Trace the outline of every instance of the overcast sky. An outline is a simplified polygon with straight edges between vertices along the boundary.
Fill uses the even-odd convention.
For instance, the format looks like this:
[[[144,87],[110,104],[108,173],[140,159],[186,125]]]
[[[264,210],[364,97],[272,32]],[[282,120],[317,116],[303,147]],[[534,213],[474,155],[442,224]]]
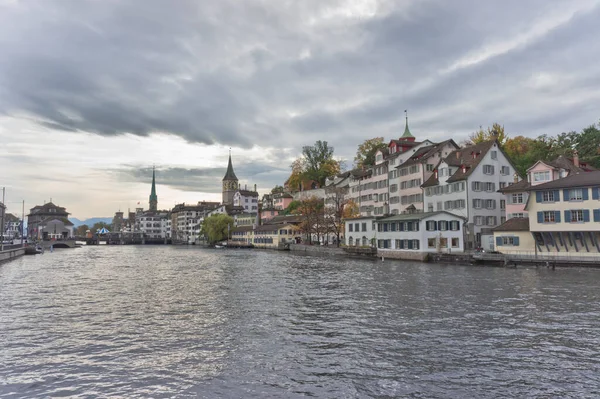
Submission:
[[[27,208],[51,199],[77,217],[112,216],[116,210],[148,204],[152,164],[156,164],[159,208],[170,208],[176,203],[220,199],[221,181],[227,163],[228,149],[232,148],[234,167],[241,184],[258,185],[261,193],[286,180],[291,162],[305,145],[326,139],[350,167],[357,145],[371,137],[399,138],[404,128],[404,110],[408,108],[411,131],[419,139],[464,139],[472,131],[499,121],[510,135],[534,136],[579,130],[600,119],[600,1],[584,0],[381,0],[204,0],[101,0],[0,0],[0,186],[6,186],[8,210],[19,214],[23,198]]]

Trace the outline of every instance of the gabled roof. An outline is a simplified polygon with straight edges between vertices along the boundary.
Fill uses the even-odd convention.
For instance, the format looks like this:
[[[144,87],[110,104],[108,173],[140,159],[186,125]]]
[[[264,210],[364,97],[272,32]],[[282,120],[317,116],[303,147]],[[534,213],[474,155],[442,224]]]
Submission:
[[[530,227],[528,218],[511,218],[502,224],[491,230],[495,232],[502,232],[507,231],[505,232],[518,231],[529,231]]]
[[[527,180],[523,179],[518,182],[507,186],[503,188],[498,190],[498,192],[503,193],[510,193],[521,192],[525,191],[530,187],[530,183]]]
[[[241,189],[237,190],[241,195],[249,197],[258,197],[258,192],[249,190],[244,190]]]
[[[545,183],[529,187],[526,191],[535,191],[553,189],[571,188],[588,187],[593,187],[600,186],[600,171],[592,171],[588,172],[583,172],[572,174],[566,177]]]
[[[465,218],[449,212],[445,211],[434,211],[436,212],[431,212],[411,213],[395,215],[382,218],[377,221],[393,221],[414,220],[420,220],[428,218],[442,214],[444,214],[460,219],[465,219]]]
[[[467,179],[473,171],[474,171],[490,149],[496,144],[496,148],[500,148],[496,139],[491,140],[456,150],[451,153],[445,158],[445,162],[449,165],[458,167],[458,169],[447,181],[448,183]],[[466,166],[464,172],[462,166]]]
[[[301,219],[299,216],[295,215],[277,215],[279,216],[275,216],[271,219],[264,223],[265,225],[268,224],[270,225],[279,224],[301,223]]]

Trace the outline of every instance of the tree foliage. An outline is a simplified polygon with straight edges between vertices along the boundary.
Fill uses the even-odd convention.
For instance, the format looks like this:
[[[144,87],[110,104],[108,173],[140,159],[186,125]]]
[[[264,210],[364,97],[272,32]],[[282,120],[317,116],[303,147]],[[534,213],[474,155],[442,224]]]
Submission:
[[[344,224],[345,210],[349,203],[353,202],[349,197],[349,187],[328,187],[326,190],[327,199],[325,207],[326,221],[329,227],[327,232],[333,234],[336,238],[336,245],[340,246],[340,238],[344,230]]]
[[[287,182],[287,186],[294,190],[298,190],[303,182],[311,180],[316,181],[320,187],[324,186],[327,178],[337,175],[341,172],[342,162],[333,158],[334,148],[329,146],[327,142],[319,140],[313,146],[303,146],[302,155],[291,164],[292,172]]]
[[[382,150],[388,147],[384,141],[384,137],[376,137],[374,138],[368,139],[358,146],[355,158],[354,157],[355,167],[360,168],[372,166],[375,164],[375,155],[378,150]]]
[[[284,187],[277,185],[271,190],[271,194],[282,193],[284,192]]]
[[[106,228],[107,230],[112,231],[112,225],[104,222],[98,222],[94,224],[91,229],[90,229],[92,233],[96,233],[97,231],[103,229],[101,228]]]
[[[477,131],[470,134],[466,144],[470,145],[474,144],[478,144],[482,142],[491,140],[496,138],[501,146],[503,146],[508,138],[508,137],[505,133],[504,126],[497,123],[493,123],[492,127],[488,127],[485,131],[482,127]]]
[[[233,229],[234,223],[233,218],[225,214],[214,214],[204,220],[200,234],[200,236],[204,236],[207,240],[211,244],[228,239],[229,232]]]
[[[78,226],[75,230],[75,235],[78,236],[82,237],[86,235],[87,230],[90,230],[89,226],[85,224]],[[95,230],[94,231],[95,233]]]
[[[327,228],[324,211],[324,201],[314,196],[300,201],[296,212],[300,218],[300,223],[297,228],[306,238],[309,243],[312,243],[313,236],[314,238],[315,236],[318,242],[322,235],[326,234]]]

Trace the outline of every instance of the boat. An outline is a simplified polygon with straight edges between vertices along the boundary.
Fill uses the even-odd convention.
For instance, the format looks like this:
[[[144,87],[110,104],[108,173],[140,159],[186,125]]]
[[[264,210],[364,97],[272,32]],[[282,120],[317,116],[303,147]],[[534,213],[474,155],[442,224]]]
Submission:
[[[218,249],[222,249],[226,247],[222,245],[215,245],[214,248]]]

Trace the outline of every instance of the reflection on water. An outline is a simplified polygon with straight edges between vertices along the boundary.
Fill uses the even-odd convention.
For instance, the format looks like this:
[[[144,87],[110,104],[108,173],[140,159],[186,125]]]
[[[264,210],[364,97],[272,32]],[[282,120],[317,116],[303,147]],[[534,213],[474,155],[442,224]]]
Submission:
[[[502,269],[307,257],[283,253],[240,250],[218,251],[179,247],[102,247],[60,250],[0,265],[0,398],[76,396],[99,397],[332,397],[492,398],[501,397],[599,397],[600,331],[599,270]]]

